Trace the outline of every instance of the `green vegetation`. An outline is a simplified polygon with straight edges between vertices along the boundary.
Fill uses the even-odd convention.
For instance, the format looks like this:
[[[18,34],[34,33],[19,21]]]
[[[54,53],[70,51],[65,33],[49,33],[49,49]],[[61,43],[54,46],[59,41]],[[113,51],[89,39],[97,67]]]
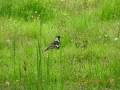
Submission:
[[[20,1],[14,0],[0,0],[0,90],[95,90],[119,90],[120,88],[120,42],[120,0],[18,0]],[[64,37],[61,41],[61,48],[58,50],[50,50],[44,53],[44,49],[55,39],[56,35],[60,35]]]

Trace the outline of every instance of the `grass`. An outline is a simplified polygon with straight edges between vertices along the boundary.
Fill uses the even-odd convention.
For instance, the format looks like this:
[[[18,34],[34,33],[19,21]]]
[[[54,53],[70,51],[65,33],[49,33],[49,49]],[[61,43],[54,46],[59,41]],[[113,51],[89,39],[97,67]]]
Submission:
[[[11,90],[15,89],[20,90],[74,90],[86,90],[93,89],[97,90],[102,89],[111,90],[109,89],[119,90],[120,86],[120,58],[119,60],[120,54],[120,44],[120,10],[119,0],[75,0],[77,1],[69,0],[55,0],[57,1],[49,0],[44,1],[34,0],[20,0],[19,3],[14,0],[9,0],[8,2],[0,0],[0,53],[0,90]],[[44,50],[54,39],[56,35],[60,35],[65,37],[61,39],[61,46],[59,50],[50,50],[44,53]]]

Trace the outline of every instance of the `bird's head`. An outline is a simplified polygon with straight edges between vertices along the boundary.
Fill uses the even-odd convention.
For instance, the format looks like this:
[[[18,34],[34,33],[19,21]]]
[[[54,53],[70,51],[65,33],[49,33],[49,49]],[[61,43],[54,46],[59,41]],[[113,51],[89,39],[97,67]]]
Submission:
[[[64,37],[61,36],[56,36],[55,42],[56,41],[58,41],[59,42],[61,37],[62,38]]]

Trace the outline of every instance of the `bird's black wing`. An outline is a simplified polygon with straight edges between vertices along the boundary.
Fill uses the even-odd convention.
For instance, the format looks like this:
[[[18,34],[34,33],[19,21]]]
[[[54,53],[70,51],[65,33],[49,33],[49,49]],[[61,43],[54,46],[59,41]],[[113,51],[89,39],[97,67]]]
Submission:
[[[54,42],[50,45],[54,47],[52,48],[57,48],[58,50],[59,46],[59,42],[57,41]]]
[[[58,41],[54,41],[48,48],[43,51],[47,51],[49,49],[55,49],[53,48],[59,49],[59,42]]]

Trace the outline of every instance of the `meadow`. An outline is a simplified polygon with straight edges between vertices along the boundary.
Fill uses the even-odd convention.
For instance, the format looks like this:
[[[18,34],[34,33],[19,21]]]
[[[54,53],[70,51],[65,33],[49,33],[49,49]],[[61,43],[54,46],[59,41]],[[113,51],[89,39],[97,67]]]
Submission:
[[[120,0],[6,0],[0,0],[0,90],[119,90],[120,88]],[[54,40],[57,35],[63,36],[59,50],[49,50],[45,52],[44,51]]]

